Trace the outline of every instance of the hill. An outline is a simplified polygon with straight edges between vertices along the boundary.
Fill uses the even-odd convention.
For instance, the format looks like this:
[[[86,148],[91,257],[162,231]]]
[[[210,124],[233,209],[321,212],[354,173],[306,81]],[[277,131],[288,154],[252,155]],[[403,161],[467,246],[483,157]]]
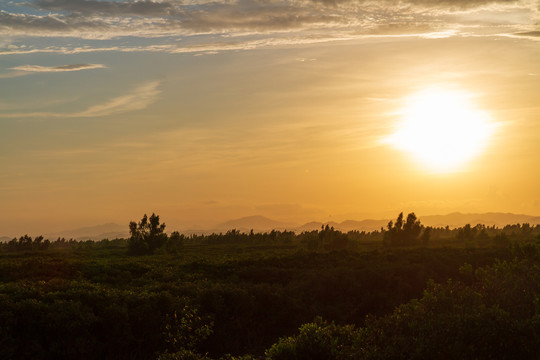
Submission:
[[[3,242],[7,242],[11,240],[12,238],[8,236],[1,236],[0,239],[0,243]]]
[[[128,226],[114,223],[107,223],[101,225],[91,226],[79,228],[52,233],[44,234],[44,237],[52,240],[61,237],[68,239],[72,238],[78,240],[101,240],[107,238],[111,239],[129,236]]]
[[[540,217],[520,214],[491,212],[487,213],[473,213],[467,214],[457,212],[444,215],[419,216],[419,219],[424,225],[438,227],[450,226],[451,228],[456,227],[460,227],[469,224],[474,225],[479,224],[483,224],[487,226],[492,226],[503,227],[509,224],[528,223],[532,225],[540,224]]]
[[[289,222],[278,221],[261,215],[253,215],[229,220],[209,228],[191,229],[177,229],[183,234],[199,234],[222,233],[234,229],[247,233],[252,229],[256,232],[268,232],[272,230],[290,230],[298,233],[308,231],[318,230],[327,224],[339,231],[346,232],[354,230],[367,232],[374,231],[386,226],[391,219],[346,220],[341,222],[328,222],[312,221],[301,225]],[[482,224],[489,226],[503,227],[509,224],[528,223],[532,225],[540,224],[540,216],[535,216],[520,214],[492,212],[486,213],[463,213],[455,212],[444,215],[435,215],[419,216],[419,220],[426,226],[455,228],[469,224],[473,225]],[[62,237],[68,239],[72,238],[78,240],[95,240],[119,238],[129,236],[128,226],[114,223],[108,223],[99,225],[84,227],[44,234],[45,238],[52,240]],[[0,242],[10,241],[12,237],[1,236]],[[175,231],[175,228],[168,228],[167,231]]]
[[[302,225],[297,225],[276,221],[263,216],[250,216],[232,220],[223,223],[216,227],[220,231],[226,231],[232,229],[237,229],[241,231],[248,231],[253,228],[256,231],[271,231],[272,229],[281,230],[293,230],[298,233],[299,232],[317,230],[326,225],[333,227],[337,230],[344,232],[356,230],[369,232],[370,231],[380,230],[381,227],[386,228],[386,226],[391,219],[346,220],[341,222],[322,222],[314,221],[306,223]],[[473,225],[480,224],[491,226],[503,227],[508,224],[527,223],[533,225],[540,224],[540,217],[521,214],[489,212],[491,213],[462,213],[457,212],[444,215],[435,215],[419,216],[420,221],[426,226],[439,227],[444,227],[448,226],[452,228],[459,227],[469,224]]]
[[[247,232],[252,229],[256,232],[261,232],[275,230],[293,230],[299,226],[296,224],[278,221],[266,217],[264,216],[256,215],[254,216],[249,216],[230,220],[220,224],[216,225],[214,229],[217,232],[223,232],[228,230],[235,229],[239,230],[243,232]]]

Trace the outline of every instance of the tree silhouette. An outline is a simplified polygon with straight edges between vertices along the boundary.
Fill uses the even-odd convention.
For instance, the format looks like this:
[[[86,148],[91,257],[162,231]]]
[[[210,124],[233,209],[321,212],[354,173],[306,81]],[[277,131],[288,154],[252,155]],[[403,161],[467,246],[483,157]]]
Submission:
[[[386,245],[397,246],[407,246],[414,245],[420,242],[420,240],[425,244],[429,239],[430,231],[424,227],[416,217],[415,213],[409,213],[405,222],[403,220],[403,211],[397,217],[395,224],[391,221],[387,225],[388,230],[384,232],[384,242]]]
[[[170,234],[164,245],[164,247],[167,253],[173,254],[177,254],[181,251],[184,246],[184,242],[185,236],[177,231],[175,231]]]
[[[150,254],[163,245],[167,239],[167,235],[164,233],[165,225],[164,223],[160,224],[159,219],[159,215],[152,214],[149,219],[145,213],[143,217],[139,223],[132,221],[129,225],[131,236],[128,243],[128,249],[131,254]]]

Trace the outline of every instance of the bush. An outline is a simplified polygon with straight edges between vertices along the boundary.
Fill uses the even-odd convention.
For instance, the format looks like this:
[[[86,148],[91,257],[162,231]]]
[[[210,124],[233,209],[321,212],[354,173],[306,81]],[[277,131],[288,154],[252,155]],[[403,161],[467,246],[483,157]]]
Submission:
[[[269,359],[276,360],[299,360],[304,359],[319,360],[348,359],[353,351],[352,347],[361,333],[360,331],[355,329],[353,325],[340,326],[335,324],[334,322],[328,323],[317,317],[314,322],[305,324],[300,327],[298,335],[290,337],[282,338],[275,344],[271,348],[266,351],[266,355]]]

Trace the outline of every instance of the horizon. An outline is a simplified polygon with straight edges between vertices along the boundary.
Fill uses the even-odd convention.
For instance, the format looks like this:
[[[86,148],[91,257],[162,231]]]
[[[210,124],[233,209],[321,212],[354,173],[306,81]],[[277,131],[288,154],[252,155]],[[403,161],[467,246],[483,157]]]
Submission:
[[[220,233],[234,229],[243,232],[247,232],[251,229],[257,232],[267,232],[272,230],[300,232],[319,229],[320,225],[329,225],[333,227],[337,226],[336,230],[347,232],[353,230],[370,232],[380,230],[381,226],[386,227],[388,221],[395,220],[396,216],[384,218],[365,218],[357,219],[349,218],[340,220],[334,219],[329,220],[313,219],[309,221],[299,222],[282,221],[262,215],[250,215],[238,218],[234,218],[204,227],[170,225],[160,216],[160,222],[166,224],[165,232],[169,234],[176,231],[186,235]],[[540,216],[527,214],[504,213],[500,212],[470,213],[453,212],[446,214],[438,214],[420,215],[416,214],[422,225],[441,228],[448,226],[452,229],[459,228],[468,224],[473,226],[477,225],[494,226],[499,229],[507,225],[526,224],[535,225],[540,223]],[[139,219],[133,219],[126,222],[125,226],[117,222],[109,222],[72,228],[57,229],[49,231],[38,231],[34,233],[27,232],[19,234],[12,234],[0,233],[0,238],[17,238],[24,235],[35,237],[39,236],[72,238],[76,239],[85,238],[90,238],[95,241],[100,240],[99,236],[118,234],[120,230],[109,229],[112,226],[125,228],[124,234],[129,234],[128,222],[133,221],[139,222]],[[254,223],[248,224],[239,224],[239,222],[245,222],[250,220],[259,220],[276,224],[277,225],[259,224]],[[370,226],[363,224],[361,228],[356,224],[349,223],[379,222],[380,224]],[[436,224],[434,218],[442,218]],[[457,216],[465,219],[450,219]],[[476,220],[472,217],[481,217]],[[108,226],[109,230],[102,229]],[[403,212],[405,216],[409,212]]]
[[[536,0],[420,1],[277,0],[263,1],[156,1],[16,0],[0,5],[0,168],[0,236],[57,232],[111,222],[137,221],[150,210],[171,226],[206,228],[229,220],[257,214],[279,221],[296,223],[395,218],[400,212],[422,214],[478,213],[497,212],[540,216],[540,80],[540,4]]]
[[[348,217],[346,216],[333,218],[332,216],[316,218],[303,217],[299,218],[295,221],[285,217],[274,217],[260,213],[255,213],[248,215],[220,219],[216,221],[209,221],[205,223],[198,222],[190,223],[175,222],[169,221],[160,214],[156,212],[142,212],[140,216],[129,219],[105,219],[104,221],[90,222],[62,226],[58,227],[40,228],[31,231],[25,230],[21,232],[11,232],[5,231],[0,233],[0,237],[18,237],[25,234],[33,236],[37,236],[47,234],[54,234],[107,225],[121,225],[125,223],[126,230],[130,221],[134,221],[138,222],[144,214],[150,215],[153,213],[160,216],[160,220],[167,225],[166,232],[175,231],[185,231],[200,230],[207,231],[220,228],[224,223],[255,217],[262,217],[275,222],[285,223],[296,226],[302,226],[311,222],[315,222],[324,224],[331,223],[341,223],[347,221],[385,221],[394,219],[398,214],[402,212],[406,214],[413,212],[421,219],[427,217],[447,217],[453,215],[464,215],[468,216],[496,214],[515,216],[534,217],[540,217],[540,214],[531,214],[497,211],[475,212],[467,212],[455,211],[436,214],[437,213],[419,214],[413,210],[403,211],[386,215],[367,217]],[[20,229],[33,229],[35,225],[23,226]]]

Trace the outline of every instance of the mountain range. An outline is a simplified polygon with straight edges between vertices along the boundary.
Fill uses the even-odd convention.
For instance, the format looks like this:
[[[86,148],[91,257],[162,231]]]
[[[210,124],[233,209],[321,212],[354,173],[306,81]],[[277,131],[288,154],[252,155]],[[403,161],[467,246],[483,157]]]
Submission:
[[[328,225],[340,231],[346,232],[354,230],[363,231],[374,231],[386,226],[391,219],[346,220],[341,222],[326,222],[314,221],[303,224],[297,224],[278,221],[259,215],[233,219],[210,228],[198,229],[182,229],[181,233],[190,234],[204,234],[225,232],[229,230],[234,229],[244,232],[248,232],[252,229],[256,232],[261,232],[274,230],[288,230],[297,232],[310,231],[319,229],[323,226]],[[443,227],[448,226],[452,228],[459,227],[469,224],[473,225],[480,224],[491,226],[503,227],[508,224],[527,223],[533,225],[540,224],[540,216],[536,216],[508,213],[498,213],[494,212],[486,213],[473,213],[467,214],[455,212],[445,215],[437,215],[419,216],[421,223],[427,226],[438,227]]]
[[[248,232],[252,229],[256,232],[264,232],[274,230],[286,230],[299,232],[316,230],[327,224],[337,230],[347,232],[352,230],[365,231],[374,231],[386,226],[391,219],[346,220],[341,222],[322,222],[314,221],[302,224],[279,221],[260,215],[255,215],[229,220],[209,228],[191,229],[179,229],[182,234],[199,234],[224,233],[229,230],[234,229],[243,232]],[[473,213],[467,214],[457,212],[444,215],[436,215],[420,216],[419,219],[425,226],[442,227],[448,226],[452,228],[459,227],[469,224],[473,225],[480,224],[502,227],[508,224],[528,223],[532,225],[540,224],[540,216],[535,216],[520,214],[491,212],[487,213]],[[96,240],[129,237],[128,226],[114,223],[107,223],[100,225],[92,226],[45,234],[44,237],[53,240],[62,237],[67,239],[88,240]],[[1,236],[0,242],[9,241],[11,237]],[[166,229],[171,232],[177,229]]]
[[[120,238],[124,238],[129,236],[128,226],[114,223],[108,223],[100,225],[91,226],[45,234],[44,237],[52,240],[63,237],[67,239],[88,240],[99,240],[107,238],[109,239]]]

